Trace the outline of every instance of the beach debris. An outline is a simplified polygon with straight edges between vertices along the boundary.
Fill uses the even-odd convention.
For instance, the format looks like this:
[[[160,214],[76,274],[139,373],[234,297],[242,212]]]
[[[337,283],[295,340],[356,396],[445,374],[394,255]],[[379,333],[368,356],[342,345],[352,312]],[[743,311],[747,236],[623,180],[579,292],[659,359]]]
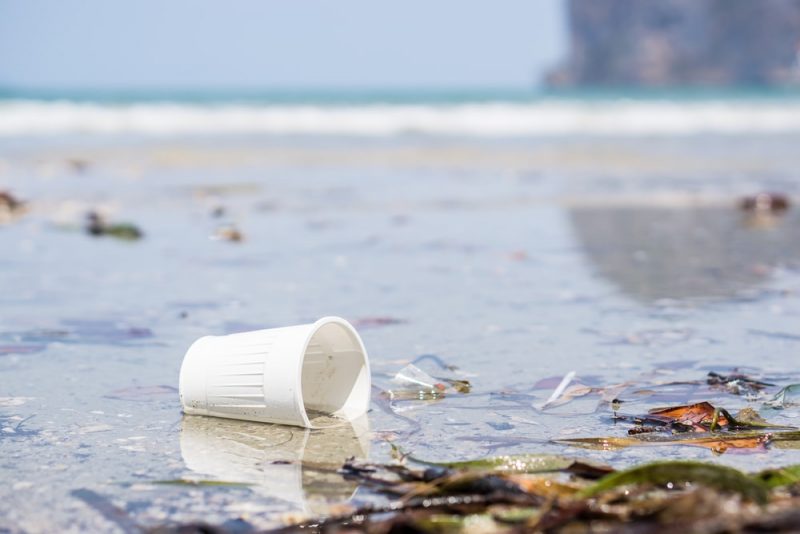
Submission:
[[[348,421],[357,421],[369,410],[371,389],[368,355],[358,333],[350,323],[339,317],[327,316],[314,322],[285,328],[263,328],[253,331],[222,336],[202,336],[190,345],[184,356],[179,378],[179,396],[184,414],[274,423],[309,428],[336,426]],[[226,365],[246,353],[250,368],[231,371],[251,377],[249,382],[241,379],[230,380]],[[284,389],[260,388],[254,391],[250,382],[275,380],[286,385]],[[216,385],[221,379],[226,386],[223,392]],[[277,354],[270,346],[283,347]],[[232,401],[220,402],[223,397]]]
[[[731,430],[747,430],[769,428],[790,428],[769,424],[750,408],[745,408],[734,417],[724,408],[717,408],[708,402],[700,402],[695,404],[653,409],[648,412],[648,420],[667,421],[672,431],[712,432],[724,429]]]
[[[707,378],[707,384],[711,386],[723,389],[730,393],[737,395],[747,394],[752,395],[758,394],[766,387],[775,386],[773,384],[753,379],[745,375],[737,373],[733,373],[729,375],[722,375],[715,372],[709,372]]]
[[[572,410],[570,414],[585,413],[593,413],[605,406],[611,405],[614,401],[623,402],[617,397],[631,385],[629,382],[612,384],[605,386],[589,386],[578,381],[573,370],[562,377],[560,382],[555,387],[548,399],[543,402],[533,402],[532,406],[539,411],[545,411],[560,407],[578,399],[591,397],[597,400],[591,400],[589,406]],[[552,382],[548,379],[536,383],[535,388],[539,388],[544,385]]]
[[[795,442],[800,448],[800,434],[795,427],[770,424],[751,408],[742,409],[735,417],[723,408],[717,408],[707,401],[691,404],[652,409],[647,414],[638,416],[615,415],[614,421],[631,421],[635,425],[627,431],[627,437],[570,438],[555,440],[560,443],[601,450],[613,450],[635,446],[676,445],[703,447],[720,454],[730,450],[765,450],[770,443],[779,448],[791,448]]]
[[[212,234],[210,237],[213,240],[225,241],[237,243],[244,241],[244,234],[234,225],[229,224],[218,227]]]
[[[394,401],[431,401],[441,399],[448,395],[470,393],[472,386],[465,376],[474,376],[460,371],[457,367],[446,362],[438,356],[433,354],[426,354],[418,357],[395,374],[390,381],[391,385],[390,389],[381,392],[381,397],[389,400],[388,407],[395,414],[405,409],[396,405]]]
[[[764,403],[765,407],[776,409],[784,409],[788,407],[793,407],[800,406],[800,384],[793,384],[785,387]]]
[[[748,527],[792,528],[799,517],[795,510],[800,500],[794,493],[787,493],[781,488],[796,487],[800,478],[800,467],[792,466],[749,474],[734,468],[696,461],[658,461],[618,471],[607,468],[602,472],[576,472],[571,469],[579,461],[557,459],[546,471],[499,470],[489,461],[485,470],[470,463],[452,462],[432,467],[429,462],[419,466],[347,462],[340,469],[341,476],[387,498],[384,503],[373,503],[360,507],[341,507],[323,517],[305,518],[294,516],[291,524],[272,532],[363,532],[378,533],[401,532],[618,532],[659,533],[666,529],[698,533],[728,532],[734,524],[737,531],[749,531]]]
[[[396,387],[386,392],[390,400],[436,400],[444,397],[448,394],[457,393],[463,394],[471,392],[471,383],[466,380],[438,377],[432,376],[413,364],[408,364],[395,375],[391,381]]]
[[[144,234],[138,227],[131,223],[109,223],[102,215],[95,211],[90,211],[87,215],[85,229],[86,233],[96,237],[107,236],[126,241],[132,241],[141,239]]]
[[[791,204],[789,197],[785,194],[773,192],[761,192],[754,195],[744,197],[740,199],[739,204],[740,209],[747,212],[766,213],[780,213],[785,211],[790,208]]]
[[[0,223],[10,222],[24,213],[27,209],[27,203],[20,200],[10,193],[6,191],[0,191]]]
[[[740,434],[700,435],[694,433],[667,435],[654,432],[643,432],[631,434],[625,437],[613,437],[566,438],[555,441],[559,443],[593,450],[612,451],[632,447],[655,446],[683,446],[698,447],[708,449],[717,454],[722,454],[730,451],[751,452],[761,452],[766,451],[768,445],[773,445],[774,434],[765,432],[756,432]],[[798,441],[800,435],[782,436],[783,441]],[[779,446],[778,448],[791,448]]]
[[[576,373],[575,371],[569,371],[562,379],[556,387],[548,399],[538,407],[539,410],[543,410],[552,405],[562,396],[575,377]],[[588,394],[591,390],[591,388],[582,388],[579,394]],[[577,393],[573,393],[569,398],[577,396]]]
[[[648,413],[647,421],[667,421],[672,431],[682,431],[707,432],[732,426],[735,422],[726,410],[715,407],[707,401],[694,404],[652,409]]]
[[[787,195],[780,193],[761,192],[755,195],[744,197],[739,202],[739,207],[745,214],[745,218],[744,222],[746,226],[756,229],[769,229],[775,227],[785,213],[791,206],[791,201]]]

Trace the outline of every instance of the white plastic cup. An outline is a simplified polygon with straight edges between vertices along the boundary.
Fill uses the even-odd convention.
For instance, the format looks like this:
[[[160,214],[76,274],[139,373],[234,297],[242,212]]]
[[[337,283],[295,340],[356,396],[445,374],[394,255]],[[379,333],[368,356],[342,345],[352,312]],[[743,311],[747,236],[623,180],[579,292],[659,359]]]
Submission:
[[[185,355],[180,372],[179,389],[183,409],[186,414],[211,416],[316,428],[327,425],[314,424],[315,413],[351,421],[368,412],[370,399],[371,379],[367,352],[357,332],[346,320],[336,317],[325,317],[312,324],[260,330],[221,336],[205,336],[194,342]]]

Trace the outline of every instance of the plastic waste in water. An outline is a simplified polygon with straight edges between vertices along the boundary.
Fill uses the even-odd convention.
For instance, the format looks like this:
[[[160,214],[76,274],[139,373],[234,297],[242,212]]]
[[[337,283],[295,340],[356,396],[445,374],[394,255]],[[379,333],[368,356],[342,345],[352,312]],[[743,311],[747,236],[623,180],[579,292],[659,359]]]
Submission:
[[[185,355],[180,373],[179,388],[184,413],[317,428],[330,425],[331,417],[351,421],[366,413],[370,402],[371,378],[367,352],[356,330],[346,320],[336,317],[325,317],[312,324],[260,330],[221,336],[206,336],[194,342]]]

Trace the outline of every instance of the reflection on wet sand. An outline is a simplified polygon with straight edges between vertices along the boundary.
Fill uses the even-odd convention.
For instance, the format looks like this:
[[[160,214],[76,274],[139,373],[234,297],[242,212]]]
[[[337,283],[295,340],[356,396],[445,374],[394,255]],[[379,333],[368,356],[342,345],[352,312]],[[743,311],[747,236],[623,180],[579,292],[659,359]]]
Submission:
[[[321,513],[328,503],[345,501],[353,495],[358,485],[344,481],[336,471],[349,456],[364,459],[369,455],[369,426],[367,418],[363,417],[350,424],[346,423],[338,426],[312,430],[295,427],[195,416],[184,416],[180,436],[181,453],[187,468],[199,474],[225,481],[252,484],[255,492],[289,503],[299,511]]]
[[[617,286],[626,294],[640,300],[735,297],[765,281],[774,267],[797,264],[800,252],[800,212],[790,210],[785,213],[746,213],[735,208],[727,205],[681,207],[677,206],[578,206],[569,209],[570,218],[578,239],[596,272]]]

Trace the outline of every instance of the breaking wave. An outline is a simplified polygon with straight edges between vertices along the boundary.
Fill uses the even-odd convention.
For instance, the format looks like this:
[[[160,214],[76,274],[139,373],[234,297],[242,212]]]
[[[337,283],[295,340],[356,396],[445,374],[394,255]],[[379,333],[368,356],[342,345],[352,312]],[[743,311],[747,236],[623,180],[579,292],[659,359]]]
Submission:
[[[800,101],[604,101],[554,101],[439,104],[407,104],[320,105],[150,103],[105,104],[62,101],[0,100],[0,136],[28,136],[74,134],[128,134],[149,136],[222,135],[240,134],[295,135],[338,135],[376,137],[414,134],[438,136],[510,137],[541,136],[678,136],[698,134],[753,134],[800,133]]]

